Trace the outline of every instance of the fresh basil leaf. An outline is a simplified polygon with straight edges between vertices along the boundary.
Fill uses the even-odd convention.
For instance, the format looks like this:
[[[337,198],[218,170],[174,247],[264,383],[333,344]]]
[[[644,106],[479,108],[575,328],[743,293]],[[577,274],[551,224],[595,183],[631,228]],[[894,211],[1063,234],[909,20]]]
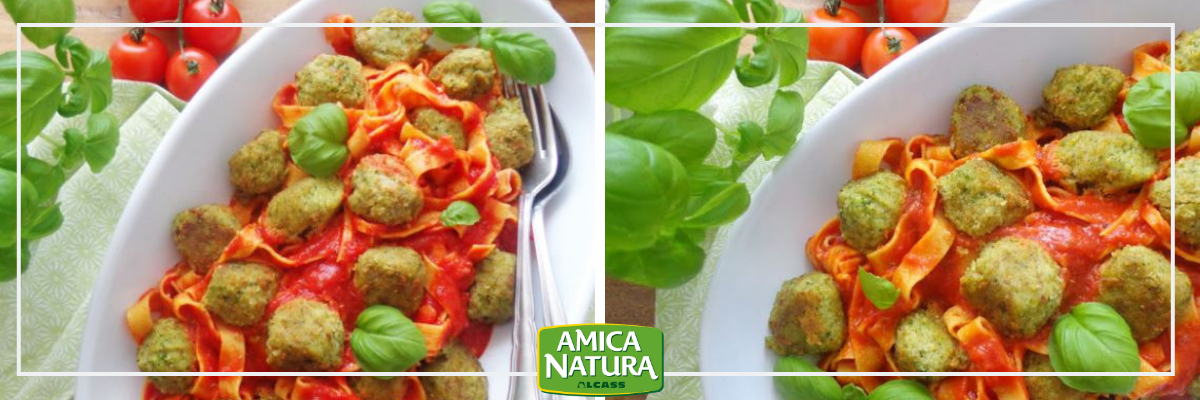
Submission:
[[[607,126],[605,131],[622,135],[658,145],[675,156],[685,165],[692,165],[700,163],[711,153],[717,137],[715,124],[706,117],[693,111],[679,110],[673,110],[646,114],[636,114],[630,118],[618,121]]]
[[[35,187],[30,180],[22,176],[19,178],[21,187],[20,200],[22,206],[19,211],[20,215],[22,221],[31,221],[35,219],[39,213],[40,209],[38,206],[41,198]],[[12,226],[16,227],[15,222]],[[28,207],[24,205],[33,205]]]
[[[80,69],[78,65],[71,74],[75,80],[80,82],[89,93],[91,108],[91,113],[98,113],[104,110],[112,102],[112,65],[106,54],[101,51],[91,50],[91,54],[87,64]]]
[[[0,134],[0,169],[6,169],[15,171],[22,153],[25,150],[24,147],[19,145],[15,132],[5,132]]]
[[[55,204],[49,207],[38,207],[35,216],[32,220],[22,220],[23,225],[22,230],[22,239],[32,241],[40,239],[49,235],[59,229],[63,222],[63,217],[59,204]]]
[[[1194,71],[1176,72],[1176,88],[1175,101],[1177,118],[1179,118],[1189,127],[1200,122],[1200,72]]]
[[[16,241],[18,228],[17,223],[17,212],[18,208],[17,191],[21,181],[16,172],[4,169],[0,169],[0,226],[0,243],[0,247],[13,247]],[[1,270],[0,275],[5,274]]]
[[[856,385],[852,384],[848,384],[842,388],[842,400],[867,400],[868,398],[867,394],[864,389]]]
[[[21,53],[21,80],[20,84],[21,102],[19,110],[21,114],[20,139],[23,146],[37,137],[55,114],[62,99],[61,93],[65,75],[60,67],[51,59],[39,53],[27,51]],[[0,55],[0,82],[16,82],[18,65],[16,52],[8,52]],[[0,107],[0,136],[18,135],[17,122],[17,107]],[[16,104],[17,90],[16,85],[0,85],[0,104]]]
[[[842,400],[842,390],[835,378],[828,376],[776,376],[774,379],[775,387],[785,400]],[[781,357],[777,360],[774,368],[775,372],[825,372],[801,357]]]
[[[734,179],[730,174],[728,169],[719,166],[707,164],[698,164],[687,167],[689,196],[698,196],[704,194],[710,184],[721,181],[728,181]]]
[[[119,141],[119,123],[113,115],[103,112],[91,114],[87,121],[87,140],[82,152],[88,164],[92,173],[99,173],[114,158]]]
[[[748,209],[750,202],[750,193],[744,183],[736,182],[715,182],[708,185],[705,193],[692,200],[692,204],[689,208],[689,213],[680,226],[690,228],[703,228],[720,226],[733,221],[739,217]]]
[[[1145,147],[1152,149],[1165,149],[1181,143],[1186,136],[1186,128],[1182,120],[1176,118],[1174,134],[1171,133],[1171,102],[1170,77],[1169,73],[1164,72],[1151,75],[1139,81],[1131,87],[1127,93],[1126,100],[1123,106],[1123,114],[1128,125],[1135,138]]]
[[[350,344],[357,363],[366,372],[400,372],[408,369],[424,358],[427,349],[423,335],[414,323],[398,309],[383,305],[372,305],[359,314],[350,338]]]
[[[15,23],[75,23],[75,6],[71,0],[3,0],[2,4]],[[21,29],[25,37],[40,48],[46,48],[56,43],[72,29],[68,27],[26,27]]]
[[[877,309],[884,310],[890,308],[896,301],[899,295],[899,291],[892,282],[869,272],[864,268],[860,267],[858,271],[859,282],[864,294]]]
[[[448,227],[452,226],[467,225],[465,226],[473,225],[479,221],[481,217],[475,206],[469,202],[460,200],[451,203],[441,214],[440,218],[443,225]]]
[[[37,158],[27,156],[22,161],[22,176],[31,182],[35,188],[43,202],[52,201],[56,198],[58,191],[65,181],[65,171],[59,166],[50,164]]]
[[[612,250],[637,250],[651,245],[662,232],[672,229],[681,221],[686,209],[689,191],[686,170],[676,157],[661,147],[651,143],[616,134],[605,133],[605,230],[606,248]]]
[[[933,396],[925,385],[919,383],[911,380],[897,379],[885,383],[877,387],[871,392],[867,398],[869,400],[933,400]]]
[[[781,89],[776,91],[768,110],[768,118],[762,153],[767,159],[788,154],[795,143],[797,135],[803,126],[805,101],[800,93]]]
[[[7,282],[16,278],[16,266],[17,256],[16,252],[20,246],[15,243],[5,246],[0,246],[0,282]]]
[[[658,288],[671,288],[684,284],[696,276],[702,270],[706,252],[688,237],[684,229],[679,229],[673,237],[663,237],[654,241],[650,247],[644,249],[628,251],[606,251],[605,266],[606,275],[636,284]]]
[[[1058,372],[1112,372],[1135,373],[1140,371],[1140,360],[1137,344],[1126,321],[1111,307],[1103,303],[1087,302],[1075,306],[1055,322],[1049,341],[1049,354],[1053,368]],[[1060,376],[1060,380],[1068,386],[1086,392],[1117,394],[1128,394],[1134,387],[1137,376]]]
[[[532,85],[539,85],[550,81],[556,71],[556,56],[554,51],[545,40],[530,33],[508,33],[504,32],[492,33],[488,31],[480,37],[480,46],[489,50],[493,53],[498,67],[502,73],[512,77],[519,81]]]
[[[316,177],[327,177],[337,172],[347,159],[349,152],[345,143],[348,135],[348,120],[344,110],[335,104],[325,103],[316,107],[295,123],[287,138],[289,151],[295,164],[307,173]]]
[[[59,40],[55,46],[55,54],[60,65],[67,69],[77,69],[86,67],[89,64],[91,56],[91,51],[79,38],[72,36],[64,36]]]
[[[762,153],[762,147],[765,136],[765,132],[759,124],[748,121],[744,121],[738,124],[735,134],[726,136],[733,139],[734,159],[735,163],[743,163],[748,164],[758,158]]]
[[[482,23],[482,19],[477,9],[470,2],[459,0],[439,0],[427,4],[422,11],[425,21],[432,23]],[[436,36],[451,43],[465,43],[476,38],[479,34],[480,28],[476,27],[434,27],[433,31]]]
[[[60,104],[58,108],[58,114],[66,118],[73,117],[82,113],[87,110],[91,101],[90,97],[91,93],[80,80],[73,80],[69,85],[67,90],[64,94],[65,101]]]
[[[738,80],[743,86],[750,87],[757,87],[771,82],[776,76],[778,69],[778,64],[773,55],[769,47],[759,46],[755,44],[753,53],[740,56],[735,67],[735,73]]]
[[[87,144],[87,138],[84,132],[72,127],[65,130],[63,134],[64,145],[56,148],[54,152],[58,165],[65,170],[73,170],[81,165],[84,160],[84,150]]]
[[[767,28],[766,41],[771,50],[772,54],[778,65],[778,86],[783,87],[795,83],[806,71],[808,48],[808,32],[807,27],[779,27],[777,28]]]
[[[605,30],[605,90],[608,103],[640,113],[677,109],[694,110],[710,98],[734,70],[739,44],[745,33],[740,27],[668,27],[610,27]],[[623,1],[612,6],[606,15],[606,22],[623,23],[740,23],[737,12],[725,0],[663,0],[658,1]]]

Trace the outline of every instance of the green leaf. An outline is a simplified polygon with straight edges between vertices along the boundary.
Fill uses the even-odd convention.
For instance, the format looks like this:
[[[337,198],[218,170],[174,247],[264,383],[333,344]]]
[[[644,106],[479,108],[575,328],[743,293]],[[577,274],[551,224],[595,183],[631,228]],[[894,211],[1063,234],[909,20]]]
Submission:
[[[35,188],[43,202],[53,201],[56,197],[59,190],[65,181],[65,172],[62,167],[56,165],[52,165],[42,160],[32,157],[27,156],[22,161],[22,176],[31,182]]]
[[[606,251],[605,270],[607,276],[637,284],[657,288],[671,288],[684,284],[696,276],[703,267],[705,252],[686,235],[684,230],[678,230],[674,236],[660,238],[654,241],[650,247],[641,250],[623,251]]]
[[[848,384],[842,388],[842,399],[847,400],[867,400],[868,397],[866,392],[860,387],[856,385],[852,384]]]
[[[651,143],[611,133],[605,133],[605,228],[606,250],[637,250],[651,245],[662,232],[671,230],[681,221],[685,212],[689,195],[687,173],[682,164],[675,156],[661,147]]]
[[[748,209],[750,202],[750,194],[744,183],[736,182],[715,182],[709,184],[705,193],[692,200],[693,205],[689,209],[689,214],[684,220],[681,226],[689,228],[703,228],[720,226],[733,221],[739,217]]]
[[[783,90],[777,90],[768,109],[768,119],[764,141],[763,150],[764,157],[769,159],[775,157],[785,155],[789,152],[796,141],[796,137],[803,126],[805,101],[802,95],[798,92]]]
[[[479,221],[481,217],[475,206],[469,202],[460,200],[451,203],[441,214],[440,218],[443,225],[449,227],[453,226],[466,225],[466,226],[473,225]]]
[[[694,110],[710,98],[734,70],[739,44],[745,33],[742,29],[734,27],[668,27],[612,27],[605,29],[605,94],[608,103],[640,113],[677,109]],[[658,1],[632,1],[620,2],[612,6],[606,16],[606,22],[624,23],[740,23],[737,13],[730,4],[722,0],[662,0]]]
[[[477,9],[470,2],[458,0],[439,0],[427,4],[422,11],[425,21],[432,23],[482,23],[482,19]],[[451,43],[466,43],[476,38],[479,34],[480,28],[476,27],[434,27],[433,31],[436,36]]]
[[[607,126],[605,131],[622,135],[658,145],[675,156],[685,165],[692,165],[702,162],[711,153],[717,137],[715,124],[706,117],[693,111],[679,110],[673,110],[646,114],[637,114],[630,118],[618,121]]]
[[[1110,372],[1135,373],[1140,371],[1140,360],[1137,344],[1126,321],[1111,307],[1102,303],[1088,302],[1074,306],[1070,312],[1061,316],[1055,323],[1049,342],[1049,353],[1053,369],[1058,372]],[[1134,387],[1137,376],[1060,376],[1060,380],[1068,386],[1086,392],[1117,394],[1128,394]]]
[[[288,135],[287,141],[291,157],[295,164],[307,173],[316,177],[325,177],[333,175],[345,162],[349,154],[348,148],[345,144],[348,133],[348,121],[344,111],[335,104],[327,103],[318,106],[297,121]]]
[[[919,383],[911,380],[897,379],[885,383],[877,387],[871,392],[867,398],[869,400],[933,400],[933,396],[925,385]]]
[[[776,376],[774,379],[775,387],[785,400],[842,400],[842,390],[835,378],[828,376]],[[775,372],[825,372],[801,357],[781,357],[777,360],[774,368]]]
[[[688,167],[687,172],[688,185],[689,189],[689,196],[699,196],[704,194],[711,183],[722,181],[729,181],[734,179],[730,174],[728,169],[718,166],[706,164],[698,164]]]
[[[355,327],[351,334],[350,344],[357,363],[366,372],[402,372],[413,366],[424,357],[427,350],[423,336],[415,324],[398,309],[383,305],[372,305],[359,314]],[[392,377],[380,377],[380,379],[389,379]]]
[[[84,148],[86,147],[87,137],[83,132],[75,128],[67,128],[63,134],[64,143],[62,146],[55,148],[55,156],[58,161],[58,165],[65,170],[73,170],[81,165],[84,160]]]
[[[20,195],[21,199],[20,217],[23,223],[28,223],[37,219],[41,212],[42,208],[38,206],[40,199],[39,194],[34,186],[28,179],[21,177],[20,179],[21,191]],[[18,228],[14,219],[12,225],[14,231]],[[7,221],[2,222],[7,224]]]
[[[104,112],[91,114],[87,121],[87,136],[86,143],[82,151],[92,173],[99,173],[114,158],[119,141],[119,123],[113,115]]]
[[[778,65],[778,86],[783,87],[795,83],[806,72],[808,48],[808,27],[779,27],[767,29],[767,43]]]
[[[63,222],[63,217],[59,203],[49,207],[38,207],[33,219],[29,220],[23,220],[22,235],[22,240],[34,241],[47,236],[59,229]]]
[[[87,110],[91,100],[91,93],[81,80],[74,80],[69,84],[67,92],[63,94],[65,101],[60,104],[57,110],[58,114],[66,118],[77,116]]]
[[[556,67],[556,56],[554,51],[545,40],[530,33],[508,33],[504,32],[492,33],[485,33],[480,40],[480,46],[491,51],[501,72],[514,78],[519,81],[532,85],[538,85],[546,83],[555,75]]]
[[[737,61],[735,69],[735,73],[738,80],[743,86],[750,87],[756,87],[769,83],[775,78],[778,71],[778,63],[769,47],[756,45],[755,44],[753,53],[740,56]]]
[[[19,246],[15,243],[9,246],[0,248],[0,282],[6,282],[15,279],[16,275],[16,261],[18,248],[22,253],[22,261],[21,272],[26,271],[28,266],[30,257],[28,241],[22,241]]]
[[[1129,89],[1123,108],[1123,116],[1135,138],[1145,147],[1152,149],[1165,149],[1181,143],[1187,138],[1189,127],[1200,121],[1200,72],[1180,72],[1175,74],[1175,86],[1177,90],[1175,98],[1176,119],[1173,134],[1171,128],[1171,76],[1169,72],[1159,72],[1151,75],[1139,81]]]
[[[104,110],[112,101],[112,64],[104,52],[92,49],[87,65],[81,69],[77,66],[71,74],[75,80],[80,82],[89,95],[92,113],[98,113]]]
[[[50,58],[35,52],[26,51],[21,53],[21,80],[20,84],[21,96],[21,126],[19,130],[22,145],[27,144],[37,137],[55,114],[62,99],[62,86],[65,76],[61,68]],[[17,87],[11,84],[16,81],[18,65],[16,52],[8,52],[0,55],[0,82],[6,82],[0,85],[0,104],[16,104]],[[17,135],[17,107],[0,107],[0,135],[9,136]]]
[[[61,66],[66,69],[79,68],[83,68],[87,66],[91,58],[91,51],[79,38],[72,36],[64,36],[55,44],[55,54],[58,61]]]
[[[859,282],[864,294],[877,309],[884,310],[890,308],[896,301],[899,295],[899,291],[892,282],[871,273],[864,268],[860,267],[858,271]]]
[[[735,162],[748,164],[758,158],[762,153],[762,149],[763,141],[766,135],[764,130],[759,124],[747,121],[743,121],[738,124],[736,131],[733,135],[726,136],[733,140],[732,146],[734,150],[734,158]]]
[[[0,225],[4,225],[0,229],[0,247],[13,247],[16,241],[18,228],[17,223],[18,202],[17,197],[18,184],[21,185],[21,180],[15,171],[0,169]],[[5,274],[1,270],[0,275]]]
[[[75,6],[71,0],[3,0],[2,4],[15,23],[75,23]],[[55,44],[70,31],[71,27],[27,27],[22,29],[23,35],[40,48],[45,48]]]

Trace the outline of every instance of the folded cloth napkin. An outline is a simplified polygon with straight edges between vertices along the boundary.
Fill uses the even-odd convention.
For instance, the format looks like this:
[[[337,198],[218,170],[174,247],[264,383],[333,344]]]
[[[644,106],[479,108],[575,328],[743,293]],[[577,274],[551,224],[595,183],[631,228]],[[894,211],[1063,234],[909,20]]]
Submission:
[[[114,81],[113,101],[108,109],[120,122],[120,140],[115,158],[100,174],[94,174],[85,166],[74,172],[61,188],[59,196],[64,222],[59,231],[35,243],[29,268],[21,279],[21,359],[23,372],[75,372],[90,294],[118,219],[133,188],[161,139],[185,104],[157,85],[126,81]],[[74,377],[16,377],[16,284],[6,283],[0,286],[0,314],[7,316],[0,324],[0,399],[25,399],[56,400],[71,399],[74,388]],[[30,144],[29,151],[32,156],[51,161],[52,143],[61,143],[63,130],[72,127],[83,128],[87,116],[66,119],[55,117],[41,138]]]

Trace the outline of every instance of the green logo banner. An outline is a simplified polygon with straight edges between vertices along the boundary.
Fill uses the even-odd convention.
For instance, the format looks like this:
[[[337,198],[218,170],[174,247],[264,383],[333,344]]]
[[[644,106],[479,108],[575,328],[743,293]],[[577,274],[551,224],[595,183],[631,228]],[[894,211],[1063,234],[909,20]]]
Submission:
[[[658,392],[663,389],[664,336],[661,330],[649,327],[611,324],[579,324],[541,328],[538,333],[538,386],[541,392],[577,396],[616,396]]]

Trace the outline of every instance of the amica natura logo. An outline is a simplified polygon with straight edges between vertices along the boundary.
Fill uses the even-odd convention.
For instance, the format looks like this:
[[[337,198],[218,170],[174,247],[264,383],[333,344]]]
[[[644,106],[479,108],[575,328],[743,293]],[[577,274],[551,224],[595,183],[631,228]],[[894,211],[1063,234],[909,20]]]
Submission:
[[[649,327],[611,324],[578,324],[541,328],[538,333],[538,385],[541,392],[580,396],[615,396],[658,392],[663,389],[663,353],[664,337],[661,330]]]

